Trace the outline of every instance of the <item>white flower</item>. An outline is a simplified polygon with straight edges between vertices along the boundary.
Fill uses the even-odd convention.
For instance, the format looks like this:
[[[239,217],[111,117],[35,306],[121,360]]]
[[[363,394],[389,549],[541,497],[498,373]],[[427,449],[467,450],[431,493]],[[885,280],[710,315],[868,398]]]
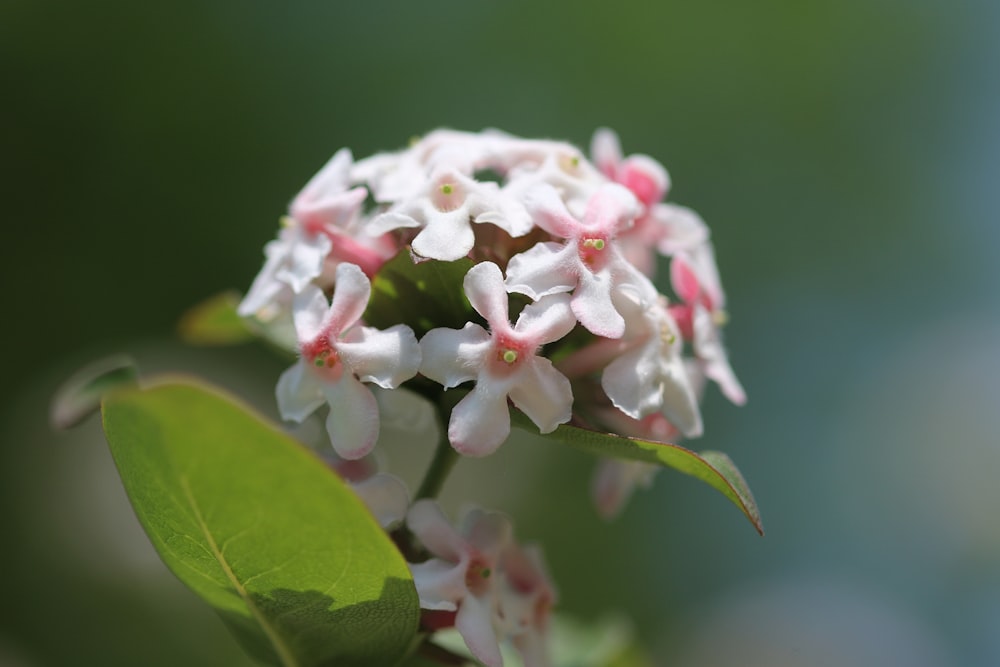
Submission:
[[[659,295],[648,281],[643,290],[626,289],[616,292],[616,303],[626,318],[627,326],[623,342],[626,346],[623,352],[603,370],[601,384],[607,396],[618,409],[633,419],[640,419],[659,411],[687,437],[698,437],[703,429],[697,398],[691,383],[681,354],[683,345],[678,328],[667,307],[666,298]]]
[[[469,270],[464,279],[465,292],[474,309],[488,321],[490,332],[471,322],[460,330],[441,328],[431,330],[422,338],[423,360],[420,371],[449,389],[469,380],[475,380],[475,387],[452,411],[447,435],[455,449],[467,455],[483,456],[492,452],[506,440],[510,431],[507,396],[546,434],[571,417],[572,395],[569,381],[555,369],[548,359],[538,355],[539,347],[566,336],[576,323],[566,294],[551,295],[525,307],[514,326],[509,324],[507,294],[500,269],[492,262],[482,262]]]
[[[500,514],[472,510],[463,517],[460,532],[453,528],[434,501],[425,499],[416,502],[411,508],[407,517],[407,526],[435,558],[410,566],[422,609],[456,611],[455,626],[474,656],[489,667],[501,667],[503,663],[496,629],[497,617],[498,572],[501,553],[509,543],[512,531],[509,521]]]
[[[422,257],[451,262],[467,255],[475,244],[475,235],[470,223],[492,223],[514,237],[521,236],[532,230],[532,222],[522,203],[508,195],[494,183],[477,181],[450,167],[438,168],[417,195],[403,201],[389,211],[375,218],[370,224],[375,232],[385,232],[401,228],[421,228],[412,243],[413,250]]]
[[[619,252],[616,242],[617,232],[632,221],[638,209],[634,196],[621,186],[606,183],[590,198],[582,220],[577,220],[569,211],[554,189],[546,186],[532,190],[529,207],[539,226],[557,238],[567,239],[563,244],[553,242],[539,243],[529,250],[511,258],[507,268],[507,290],[522,293],[536,300],[548,295],[573,291],[572,310],[581,324],[594,334],[610,338],[620,338],[624,332],[625,321],[612,302],[612,292],[635,279],[638,273]]]
[[[255,316],[264,323],[287,313],[294,295],[301,293],[307,285],[316,282],[322,287],[329,287],[337,262],[357,263],[367,275],[372,275],[396,251],[389,239],[365,234],[360,227],[360,211],[368,192],[362,187],[350,188],[349,174],[352,158],[350,151],[343,149],[335,154],[295,197],[289,207],[289,215],[283,219],[279,237],[265,246],[266,261],[237,310],[244,317]]]
[[[393,388],[415,375],[420,364],[420,348],[411,329],[403,325],[397,325],[383,331],[361,326],[355,327],[367,304],[371,290],[369,280],[356,265],[343,263],[337,267],[336,286],[331,305],[318,287],[309,286],[294,301],[294,318],[301,356],[298,362],[282,374],[277,387],[278,409],[284,419],[301,422],[325,401],[331,408],[326,423],[333,447],[343,458],[356,459],[368,453],[374,445],[379,432],[379,415],[376,401],[370,390],[361,382],[372,382],[384,388]]]

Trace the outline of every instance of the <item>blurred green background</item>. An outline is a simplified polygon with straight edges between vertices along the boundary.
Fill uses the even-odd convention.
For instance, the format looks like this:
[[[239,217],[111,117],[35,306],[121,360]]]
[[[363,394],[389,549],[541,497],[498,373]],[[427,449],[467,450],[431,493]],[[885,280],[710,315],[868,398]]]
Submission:
[[[87,360],[122,350],[137,356],[144,370],[187,369],[206,375],[274,412],[270,395],[281,365],[258,349],[190,350],[175,341],[174,324],[187,306],[224,288],[248,286],[290,197],[339,146],[361,157],[439,126],[561,138],[586,146],[597,125],[617,128],[626,152],[646,152],[664,162],[675,180],[671,200],[695,207],[711,225],[730,304],[729,349],[751,400],[739,410],[710,390],[705,408],[706,435],[695,447],[725,450],[738,462],[761,504],[768,533],[762,540],[723,498],[693,480],[666,472],[610,526],[595,518],[586,493],[592,460],[556,445],[514,441],[492,459],[462,463],[447,490],[452,507],[469,495],[514,515],[521,537],[543,540],[567,612],[590,619],[612,608],[631,615],[641,638],[662,665],[988,667],[1000,664],[1000,404],[1000,304],[996,266],[1000,246],[1000,5],[989,0],[714,1],[697,3],[519,2],[332,3],[213,0],[172,2],[7,0],[0,5],[1,161],[8,227],[16,238],[0,264],[7,303],[0,457],[4,591],[0,620],[0,665],[244,665],[245,660],[219,621],[164,570],[135,523],[95,420],[69,435],[49,432],[46,403],[61,379]],[[398,464],[427,454],[388,449]]]

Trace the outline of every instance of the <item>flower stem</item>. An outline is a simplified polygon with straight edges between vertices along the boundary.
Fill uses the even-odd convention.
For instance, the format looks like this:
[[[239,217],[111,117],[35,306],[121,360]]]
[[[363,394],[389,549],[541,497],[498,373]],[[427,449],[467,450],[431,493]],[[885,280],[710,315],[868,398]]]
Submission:
[[[415,499],[434,498],[439,494],[448,475],[459,458],[459,453],[452,448],[447,436],[446,428],[442,428],[438,444],[427,472],[416,494]]]

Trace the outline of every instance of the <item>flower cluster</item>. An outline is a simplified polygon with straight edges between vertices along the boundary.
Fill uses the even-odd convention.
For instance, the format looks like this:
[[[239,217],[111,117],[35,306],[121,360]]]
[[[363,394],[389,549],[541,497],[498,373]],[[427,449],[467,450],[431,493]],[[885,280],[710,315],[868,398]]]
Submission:
[[[696,387],[702,376],[717,383],[731,401],[742,404],[746,396],[730,366],[721,339],[725,300],[707,227],[692,210],[662,202],[671,184],[665,168],[647,155],[622,156],[616,135],[601,129],[592,141],[593,164],[572,145],[554,141],[520,139],[493,130],[473,134],[439,129],[400,152],[381,153],[355,163],[348,150],[340,150],[293,200],[278,238],[266,246],[267,261],[238,310],[277,331],[293,332],[300,361],[278,381],[278,403],[283,418],[300,421],[325,402],[331,407],[327,425],[334,449],[347,459],[369,453],[378,436],[378,408],[364,382],[393,389],[419,374],[449,388],[472,381],[472,390],[453,410],[447,432],[452,445],[463,454],[481,456],[493,452],[509,434],[508,399],[546,433],[577,415],[586,423],[607,427],[609,420],[597,419],[606,403],[641,425],[660,414],[688,438],[702,433]],[[451,262],[468,256],[476,262],[460,287],[480,318],[460,329],[436,328],[417,341],[408,322],[380,331],[360,323],[370,295],[370,279],[398,252],[411,252],[414,261]],[[670,258],[670,279],[676,299],[668,300],[652,283],[657,254]],[[586,390],[588,378],[599,374],[600,392]],[[510,324],[511,304],[522,306]]]
[[[381,414],[371,385],[384,389],[410,388],[433,400],[456,388],[459,399],[444,417],[448,444],[464,456],[487,456],[503,444],[511,430],[511,403],[546,434],[567,423],[661,442],[700,436],[703,429],[699,401],[708,380],[736,405],[747,400],[723,346],[721,330],[726,321],[725,299],[707,226],[693,210],[665,202],[671,181],[661,163],[645,155],[623,156],[616,134],[600,129],[593,139],[590,160],[575,147],[558,141],[522,139],[493,130],[477,133],[437,130],[400,151],[381,153],[356,162],[346,148],[338,152],[292,201],[277,238],[265,247],[266,261],[238,310],[299,359],[277,382],[277,403],[283,419],[301,422],[323,405],[329,406],[326,427],[341,470],[369,455],[378,439]],[[427,623],[455,625],[477,658],[491,667],[501,665],[498,640],[509,637],[530,665],[545,665],[542,639],[555,592],[536,551],[515,546],[505,517],[477,511],[466,516],[459,531],[451,528],[433,501],[419,500],[407,513],[407,528],[432,558],[411,566]],[[412,268],[431,261],[463,267],[464,278],[444,287],[464,308],[457,328],[453,317],[441,322],[398,302],[399,321],[371,317],[372,285],[387,264],[403,260]],[[642,463],[604,462],[595,478],[594,495],[600,513],[616,514],[635,486],[648,483],[652,468]],[[384,525],[393,525],[404,514],[407,492],[370,470],[354,481]],[[670,296],[661,293],[653,282],[661,258],[669,264]]]

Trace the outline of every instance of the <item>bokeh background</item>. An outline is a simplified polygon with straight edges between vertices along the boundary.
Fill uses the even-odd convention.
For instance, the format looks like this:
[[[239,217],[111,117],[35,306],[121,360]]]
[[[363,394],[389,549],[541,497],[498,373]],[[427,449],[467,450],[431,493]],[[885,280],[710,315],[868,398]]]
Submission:
[[[768,534],[762,539],[722,497],[691,479],[666,472],[611,525],[596,519],[586,494],[592,459],[559,446],[530,441],[512,442],[494,459],[461,464],[446,494],[452,506],[468,491],[515,516],[521,537],[543,540],[562,595],[562,609],[587,620],[610,608],[629,614],[641,639],[662,665],[988,667],[1000,664],[1000,401],[1000,304],[996,266],[1000,248],[1000,5],[990,0],[723,0],[697,3],[519,2],[324,3],[211,0],[173,2],[6,0],[0,6],[0,157],[6,226],[13,236],[0,263],[5,304],[0,442],[1,571],[0,665],[248,665],[219,620],[163,568],[134,521],[95,420],[68,435],[49,432],[46,403],[61,379],[87,360],[122,350],[136,356],[145,371],[187,368],[266,406],[281,364],[259,348],[188,349],[175,340],[175,322],[187,306],[222,289],[249,285],[289,198],[338,147],[349,146],[359,158],[439,126],[566,139],[585,146],[598,125],[616,127],[626,151],[660,158],[674,177],[672,200],[696,208],[711,225],[730,302],[728,346],[751,400],[741,409],[708,392],[705,436],[695,447],[725,450],[738,462],[761,504]]]

